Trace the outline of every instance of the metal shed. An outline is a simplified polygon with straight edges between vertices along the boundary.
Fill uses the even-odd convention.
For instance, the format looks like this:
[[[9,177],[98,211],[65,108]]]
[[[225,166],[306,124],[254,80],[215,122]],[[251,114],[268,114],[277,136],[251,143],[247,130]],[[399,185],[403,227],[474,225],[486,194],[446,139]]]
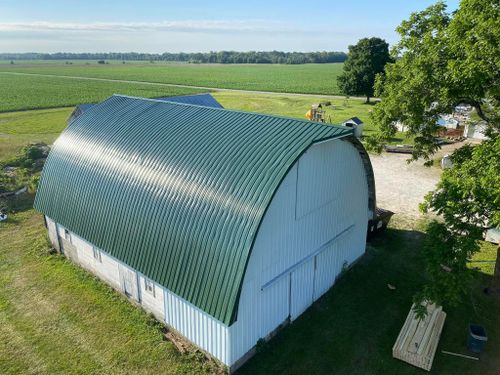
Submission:
[[[51,241],[56,248],[143,306],[195,344],[231,368],[236,368],[252,354],[258,339],[267,337],[283,324],[295,319],[333,285],[339,273],[364,253],[368,220],[374,216],[375,196],[371,166],[362,145],[352,136],[352,129],[288,118],[123,96],[113,96],[80,116],[58,138],[45,164],[34,206],[45,215]]]

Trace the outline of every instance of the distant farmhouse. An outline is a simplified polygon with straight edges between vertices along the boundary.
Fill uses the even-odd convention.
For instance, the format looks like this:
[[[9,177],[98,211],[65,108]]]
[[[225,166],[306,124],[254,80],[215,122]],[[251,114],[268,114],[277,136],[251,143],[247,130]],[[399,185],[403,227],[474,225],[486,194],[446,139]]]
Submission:
[[[34,207],[44,215],[51,242],[56,249],[121,292],[196,345],[234,370],[253,354],[259,339],[267,339],[281,326],[295,320],[333,285],[340,274],[364,253],[368,222],[375,218],[375,189],[371,165],[364,149],[350,128],[287,118],[167,101],[117,96],[89,108],[77,116],[57,140],[45,163]]]

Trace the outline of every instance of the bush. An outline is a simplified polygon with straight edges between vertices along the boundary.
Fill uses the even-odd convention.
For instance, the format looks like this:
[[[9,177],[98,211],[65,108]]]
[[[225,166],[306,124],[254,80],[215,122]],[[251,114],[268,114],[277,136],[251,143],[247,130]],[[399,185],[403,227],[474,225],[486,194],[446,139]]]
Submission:
[[[35,193],[37,190],[39,183],[40,179],[40,175],[34,175],[36,176],[31,176],[28,183],[28,191],[31,193]]]

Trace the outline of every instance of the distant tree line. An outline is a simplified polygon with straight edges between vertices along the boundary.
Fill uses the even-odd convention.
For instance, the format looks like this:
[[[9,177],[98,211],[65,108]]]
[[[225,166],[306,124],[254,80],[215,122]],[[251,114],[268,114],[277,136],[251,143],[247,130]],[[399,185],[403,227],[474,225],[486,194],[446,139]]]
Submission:
[[[46,53],[0,53],[0,59],[5,60],[113,60],[158,61],[166,61],[198,63],[244,64],[242,63],[291,64],[320,63],[335,63],[344,62],[347,58],[347,54],[343,52],[329,52],[325,51],[315,52],[247,51],[249,52],[226,51],[212,52],[205,53],[170,53],[156,54],[129,52],[127,53],[54,53],[50,54]]]

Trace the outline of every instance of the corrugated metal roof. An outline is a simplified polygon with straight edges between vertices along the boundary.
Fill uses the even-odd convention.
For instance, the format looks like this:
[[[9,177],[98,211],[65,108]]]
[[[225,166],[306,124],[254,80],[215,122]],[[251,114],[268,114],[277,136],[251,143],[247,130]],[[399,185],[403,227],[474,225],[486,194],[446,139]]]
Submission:
[[[197,105],[215,108],[224,108],[211,94],[207,93],[202,94],[198,94],[181,96],[169,97],[165,97],[155,98],[158,100],[163,100],[178,103]]]
[[[300,155],[314,142],[353,134],[352,129],[287,118],[121,96],[113,96],[76,119],[57,140],[45,164],[35,202],[36,209],[193,304],[228,325],[235,321],[240,290],[248,260],[259,225],[274,194],[285,175]]]
[[[164,97],[156,98],[155,100],[169,101],[171,102],[188,104],[204,106],[215,108],[224,108],[211,94],[207,93],[203,93],[201,94],[188,95],[182,96]],[[76,118],[94,106],[95,104],[87,103],[89,104],[81,104],[77,105],[68,120],[68,124],[72,122]]]

